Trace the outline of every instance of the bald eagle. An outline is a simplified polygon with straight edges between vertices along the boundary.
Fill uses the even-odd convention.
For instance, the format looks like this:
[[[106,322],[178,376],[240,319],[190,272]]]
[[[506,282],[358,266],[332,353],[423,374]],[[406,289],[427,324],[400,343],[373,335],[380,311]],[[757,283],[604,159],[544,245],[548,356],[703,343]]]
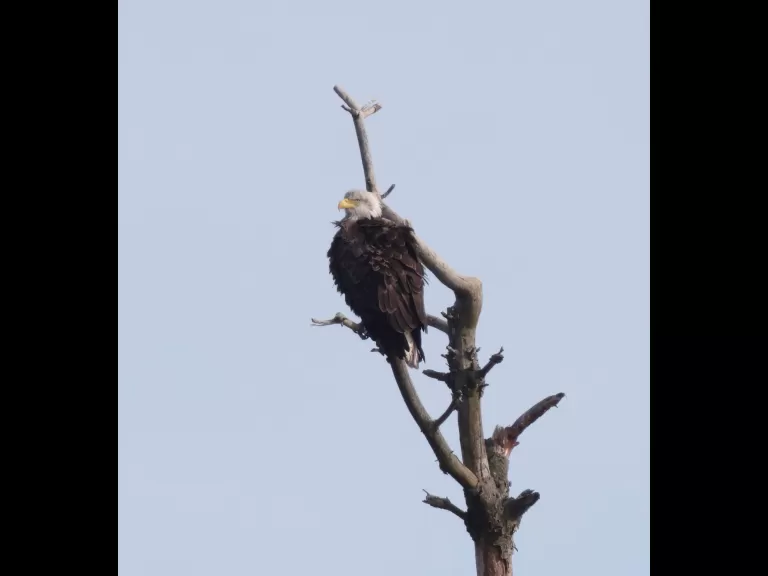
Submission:
[[[427,332],[427,318],[424,301],[425,272],[416,252],[416,240],[412,228],[382,217],[382,203],[377,194],[352,189],[339,203],[337,208],[346,210],[345,218],[333,224],[338,228],[328,252],[331,273],[338,291],[343,294],[350,309],[360,317],[365,331],[387,357],[404,359],[409,367],[416,368],[425,359],[421,344],[421,331]]]

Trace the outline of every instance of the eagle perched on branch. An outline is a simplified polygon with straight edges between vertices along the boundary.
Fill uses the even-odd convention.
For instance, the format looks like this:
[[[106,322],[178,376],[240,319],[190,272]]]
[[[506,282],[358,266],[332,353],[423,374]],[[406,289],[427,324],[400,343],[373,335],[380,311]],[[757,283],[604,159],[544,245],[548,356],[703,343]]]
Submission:
[[[378,194],[351,189],[337,205],[346,211],[345,218],[333,224],[338,228],[328,252],[331,273],[337,288],[352,311],[360,317],[365,330],[387,357],[404,359],[409,367],[418,368],[419,362],[425,360],[421,344],[421,331],[427,332],[427,318],[424,302],[425,271],[417,255],[415,234],[410,226],[399,224],[382,217],[382,204]]]

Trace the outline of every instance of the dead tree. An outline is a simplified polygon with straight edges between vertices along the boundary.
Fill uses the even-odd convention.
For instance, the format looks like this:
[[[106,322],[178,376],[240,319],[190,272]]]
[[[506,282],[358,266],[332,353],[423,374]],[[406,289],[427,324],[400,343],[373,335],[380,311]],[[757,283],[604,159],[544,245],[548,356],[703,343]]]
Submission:
[[[482,306],[482,284],[479,279],[458,274],[419,237],[418,242],[419,257],[426,268],[444,285],[455,293],[455,303],[440,317],[428,316],[429,326],[446,334],[449,341],[446,350],[447,372],[424,370],[425,375],[446,384],[452,398],[447,408],[437,419],[432,419],[421,402],[404,361],[390,363],[394,378],[410,413],[437,457],[440,469],[458,482],[463,489],[466,510],[461,509],[448,499],[427,493],[423,502],[433,507],[449,511],[463,521],[474,543],[478,576],[512,576],[513,537],[523,516],[538,500],[541,495],[533,490],[525,490],[516,497],[510,497],[508,475],[510,453],[524,430],[563,398],[563,392],[547,397],[522,414],[510,427],[497,426],[490,438],[484,439],[481,406],[486,377],[492,368],[504,359],[503,348],[491,356],[485,365],[480,366],[476,344],[476,330]],[[341,107],[351,115],[359,144],[367,191],[385,198],[394,188],[379,194],[363,119],[381,109],[381,105],[373,102],[361,107],[338,85],[333,88],[345,104]],[[441,433],[440,427],[454,411],[458,414],[461,454],[461,460],[454,454]],[[311,320],[315,326],[341,325],[366,338],[363,326],[338,313],[330,320]],[[383,216],[397,222],[406,221],[384,204]]]

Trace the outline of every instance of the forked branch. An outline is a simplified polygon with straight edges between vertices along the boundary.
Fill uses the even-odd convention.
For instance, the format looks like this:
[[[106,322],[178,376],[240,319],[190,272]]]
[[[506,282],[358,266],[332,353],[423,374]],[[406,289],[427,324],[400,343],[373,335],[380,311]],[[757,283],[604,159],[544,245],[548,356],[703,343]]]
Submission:
[[[462,441],[462,455],[467,465],[463,464],[452,452],[424,408],[412,384],[404,361],[391,361],[392,370],[407,407],[438,458],[442,470],[454,477],[464,488],[475,488],[478,483],[477,471],[484,477],[489,477],[480,416],[479,395],[475,393],[467,395],[459,407],[459,424]],[[454,368],[466,375],[480,367],[476,366],[475,339],[475,330],[482,305],[482,285],[479,279],[458,274],[423,241],[417,236],[417,247],[421,263],[442,283],[455,293],[456,302],[453,308],[455,314],[451,330],[445,320],[432,316],[428,318],[429,325],[450,335],[452,345],[459,353]],[[345,90],[337,85],[333,89],[345,104],[345,109],[351,116],[355,127],[367,189],[371,193],[380,194],[377,188],[371,152],[364,123],[365,117],[381,109],[381,105],[375,104],[361,108]],[[359,334],[364,334],[364,328],[339,314],[329,321],[313,321],[314,325],[342,324]],[[407,222],[383,202],[383,216],[397,222]],[[467,376],[458,384],[467,388]],[[445,418],[456,408],[452,405]]]
[[[455,479],[463,488],[472,490],[478,486],[478,477],[459,460],[450,448],[439,429],[434,424],[422,403],[411,381],[407,366],[402,359],[392,358],[390,362],[393,374],[405,403],[411,415],[430,445],[439,463],[441,470]]]
[[[370,192],[378,194],[373,166],[372,158],[364,125],[365,118],[381,109],[381,104],[376,104],[375,106],[361,109],[355,101],[340,86],[336,85],[333,89],[337,94],[347,105],[346,109],[352,117],[358,141],[366,183],[366,189]]]
[[[391,363],[393,374],[407,407],[413,418],[426,438],[439,462],[441,470],[450,475],[464,488],[473,489],[478,485],[477,477],[456,457],[439,430],[439,428],[456,409],[460,403],[458,396],[454,397],[447,410],[436,420],[432,420],[423,405],[411,381],[407,367],[402,360],[393,359]],[[362,325],[351,321],[341,313],[337,313],[334,317],[328,320],[312,320],[314,326],[325,326],[337,324],[347,327],[362,337],[366,337]]]
[[[478,300],[481,294],[481,284],[478,278],[462,276],[454,270],[433,250],[422,240],[417,235],[417,245],[421,262],[436,276],[438,280],[456,293],[466,296],[474,296]],[[371,107],[361,109],[351,96],[337,84],[333,89],[337,94],[347,105],[346,109],[352,117],[357,136],[366,183],[366,189],[370,192],[381,195],[377,188],[373,165],[372,157],[364,124],[365,117],[381,109],[381,105],[376,103]],[[399,223],[405,223],[404,219],[383,202],[383,216]],[[479,300],[477,314],[479,317]]]

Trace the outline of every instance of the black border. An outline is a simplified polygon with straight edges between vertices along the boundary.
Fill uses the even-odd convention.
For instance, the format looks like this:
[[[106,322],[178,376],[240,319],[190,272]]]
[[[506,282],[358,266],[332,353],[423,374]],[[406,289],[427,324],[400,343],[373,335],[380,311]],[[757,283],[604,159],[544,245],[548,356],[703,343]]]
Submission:
[[[78,572],[104,562],[116,546],[110,490],[115,451],[113,415],[117,390],[109,375],[117,349],[111,341],[116,320],[108,304],[115,254],[110,246],[109,205],[118,200],[112,189],[116,156],[109,143],[115,143],[113,117],[108,113],[116,63],[108,47],[111,25],[106,21],[111,3],[81,5],[55,4],[6,7],[4,15],[7,47],[5,90],[8,95],[7,158],[4,214],[12,249],[5,282],[18,278],[22,289],[11,289],[10,348],[4,403],[14,433],[11,452],[15,457],[6,471],[22,470],[22,481],[10,483],[20,496],[13,499],[8,525],[22,549],[11,549],[23,566],[33,565],[36,572],[52,574],[72,568]]]

